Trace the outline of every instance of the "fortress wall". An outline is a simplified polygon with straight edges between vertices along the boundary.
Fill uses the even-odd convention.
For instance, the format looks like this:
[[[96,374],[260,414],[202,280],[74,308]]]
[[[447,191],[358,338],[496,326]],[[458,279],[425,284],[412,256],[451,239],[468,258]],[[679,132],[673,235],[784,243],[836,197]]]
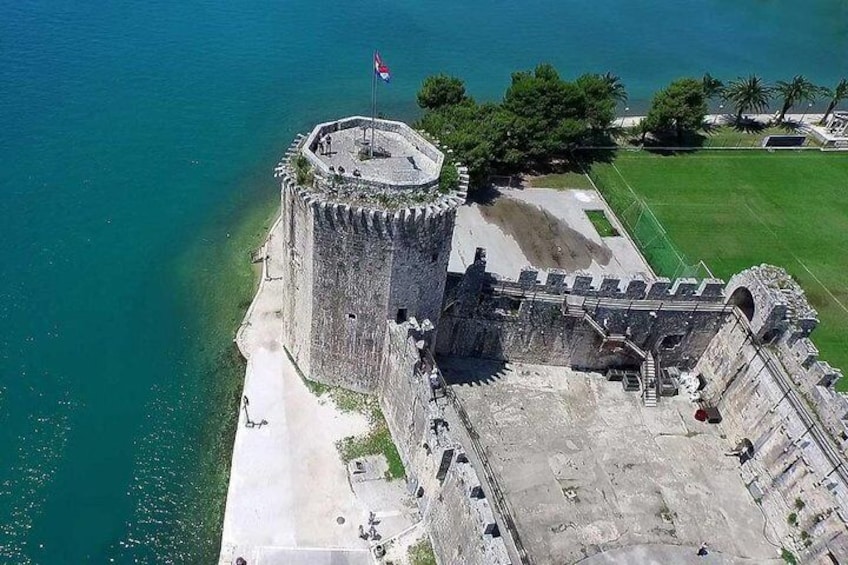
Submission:
[[[446,210],[428,210],[426,214],[419,213],[417,218],[413,221],[405,223],[397,238],[402,243],[396,246],[393,259],[389,303],[391,319],[397,319],[397,310],[403,308],[407,310],[407,315],[422,320],[427,319],[438,322],[443,300],[447,268],[451,250],[452,233],[455,225],[456,209],[450,208]]]
[[[848,532],[845,521],[848,516],[848,487],[843,476],[826,453],[827,436],[819,432],[818,424],[811,429],[815,419],[807,419],[801,412],[810,406],[804,398],[783,385],[790,378],[771,350],[756,340],[756,334],[741,315],[726,322],[701,358],[696,368],[706,379],[705,398],[720,409],[723,417],[722,426],[732,443],[748,438],[754,445],[754,457],[740,466],[742,475],[753,496],[760,501],[773,537],[808,562],[824,558],[829,553],[842,561],[848,557]],[[797,517],[797,525],[789,524],[789,516],[793,512]],[[802,508],[795,506],[800,499]]]
[[[730,310],[721,304],[723,294],[718,287],[719,281],[707,280],[700,283],[686,279],[678,281],[659,280],[650,284],[641,279],[625,281],[614,277],[593,278],[579,274],[569,277],[563,273],[551,272],[544,284],[538,283],[538,272],[532,269],[523,270],[517,282],[501,281],[485,271],[485,250],[478,250],[475,261],[462,276],[450,273],[443,314],[439,324],[436,351],[440,354],[569,366],[587,370],[601,370],[614,366],[638,365],[640,361],[625,341],[644,351],[655,351],[661,364],[690,368],[694,365],[721,325]]]
[[[391,238],[381,237],[362,209],[339,204],[327,204],[322,202],[311,204],[313,229],[315,233],[313,252],[313,282],[310,299],[313,305],[311,350],[312,366],[310,377],[321,382],[360,391],[369,391],[373,389],[381,357],[386,320],[389,316],[389,298],[394,248]]]
[[[542,282],[538,269],[530,267],[521,270],[516,281],[501,279],[497,275],[486,273],[490,285],[505,292],[520,292],[531,294],[562,295],[566,294],[586,297],[619,299],[691,301],[717,303],[722,303],[725,298],[725,283],[718,279],[704,279],[699,282],[695,279],[684,278],[671,280],[662,276],[650,282],[639,274],[624,278],[608,274],[596,275],[580,271],[570,274],[560,270],[552,270]],[[485,265],[485,249],[478,249],[478,255]]]
[[[281,194],[281,212],[285,228],[283,232],[284,241],[283,252],[283,276],[287,283],[287,290],[283,295],[282,322],[283,341],[299,367],[308,375],[312,372],[311,361],[313,262],[314,233],[311,218],[312,212],[302,199],[298,197],[294,184],[284,177]]]
[[[490,490],[465,455],[465,449],[447,422],[457,420],[448,413],[451,408],[444,397],[434,400],[427,376],[431,370],[438,370],[432,360],[417,347],[432,340],[432,325],[427,321],[420,324],[414,319],[402,324],[386,323],[385,341],[377,390],[384,415],[407,471],[407,477],[416,493],[420,512],[429,532],[434,550],[441,563],[466,563],[472,565],[506,565],[513,562],[509,557],[504,538],[492,535],[491,528],[498,522],[486,496],[472,497],[472,489],[481,486],[484,494]],[[448,466],[442,477],[439,472],[444,461]],[[429,359],[425,364],[421,362],[422,358]]]
[[[444,313],[440,322],[436,349],[438,354],[568,366],[588,370],[601,370],[616,366],[638,365],[640,361],[617,341],[604,339],[585,319],[582,311],[563,311],[563,304],[535,301],[529,297],[517,313],[489,312],[481,311],[467,318]],[[608,327],[620,329],[617,333],[626,336],[642,350],[655,350],[662,365],[690,368],[694,365],[715,334],[724,317],[720,311],[652,311],[628,311],[626,304],[595,309],[590,315],[603,326],[605,320],[615,320]],[[662,347],[663,339],[668,336],[679,336],[681,340],[672,347]]]
[[[818,350],[809,337],[818,324],[818,317],[799,285],[782,269],[768,265],[761,265],[746,270],[734,276],[728,285],[728,296],[730,301],[736,303],[749,321],[751,330],[758,340],[767,345],[784,368],[791,382],[814,408],[820,422],[837,444],[842,454],[848,454],[848,396],[834,389],[834,385],[842,376],[841,371],[818,358]]]

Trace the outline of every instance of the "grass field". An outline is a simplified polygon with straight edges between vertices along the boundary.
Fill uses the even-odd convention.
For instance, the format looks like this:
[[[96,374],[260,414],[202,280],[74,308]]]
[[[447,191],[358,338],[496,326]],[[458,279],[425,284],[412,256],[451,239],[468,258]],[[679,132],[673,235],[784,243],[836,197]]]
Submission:
[[[717,277],[728,279],[731,275],[752,265],[768,263],[784,267],[799,281],[819,313],[821,324],[812,336],[824,360],[848,372],[848,200],[848,155],[815,152],[707,151],[664,156],[643,152],[619,152],[613,162],[593,165],[591,174],[618,214],[632,199],[627,185],[647,202],[678,248],[692,260],[703,260]],[[848,390],[847,377],[838,383],[838,388]]]

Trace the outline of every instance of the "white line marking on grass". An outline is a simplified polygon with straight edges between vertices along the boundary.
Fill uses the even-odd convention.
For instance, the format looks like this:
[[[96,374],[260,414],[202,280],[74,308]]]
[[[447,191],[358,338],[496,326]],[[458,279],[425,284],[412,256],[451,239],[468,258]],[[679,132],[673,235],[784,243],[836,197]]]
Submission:
[[[827,293],[847,314],[848,312],[848,308],[838,299],[834,295],[827,286],[825,286],[811,270],[796,256],[792,254],[795,259],[813,278]]]
[[[637,200],[640,200],[638,195],[626,180],[618,168],[615,163],[611,163],[613,168],[624,183],[625,185],[630,191]]]
[[[780,246],[796,261],[801,265],[803,269],[807,272],[844,311],[848,314],[848,307],[839,300],[831,291],[806,265],[802,260],[789,249],[781,243],[777,233],[767,225],[763,219],[755,212],[748,202],[744,202],[746,208],[775,238]]]

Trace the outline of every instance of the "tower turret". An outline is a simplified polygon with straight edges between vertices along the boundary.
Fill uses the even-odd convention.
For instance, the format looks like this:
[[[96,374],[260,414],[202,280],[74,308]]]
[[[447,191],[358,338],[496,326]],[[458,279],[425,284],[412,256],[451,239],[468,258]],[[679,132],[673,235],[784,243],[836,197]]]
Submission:
[[[373,153],[370,146],[370,118],[353,117],[320,124],[293,149],[278,169],[281,178],[282,220],[285,225],[284,277],[288,285],[282,313],[283,341],[300,368],[309,377],[324,383],[363,391],[373,389],[381,360],[386,320],[428,319],[437,324],[443,295],[457,205],[464,201],[464,193],[439,188],[439,179],[445,156],[436,147],[403,123],[377,119]]]

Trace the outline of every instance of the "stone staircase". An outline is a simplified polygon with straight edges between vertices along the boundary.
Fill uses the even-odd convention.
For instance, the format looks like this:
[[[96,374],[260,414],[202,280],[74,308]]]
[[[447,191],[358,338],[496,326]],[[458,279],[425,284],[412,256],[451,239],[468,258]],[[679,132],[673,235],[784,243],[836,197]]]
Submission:
[[[470,178],[469,176],[467,167],[466,167],[460,163],[456,163],[456,167],[459,174],[459,182],[458,191],[460,196],[464,198],[466,197],[469,189]]]
[[[610,333],[603,327],[587,312],[583,312],[583,319],[602,339],[602,346],[608,343],[617,344],[629,350],[640,359],[645,360],[648,355],[637,345],[624,334],[614,334]]]
[[[657,407],[657,365],[656,360],[653,354],[648,354],[641,367],[642,379],[642,396],[643,402],[646,407]]]

